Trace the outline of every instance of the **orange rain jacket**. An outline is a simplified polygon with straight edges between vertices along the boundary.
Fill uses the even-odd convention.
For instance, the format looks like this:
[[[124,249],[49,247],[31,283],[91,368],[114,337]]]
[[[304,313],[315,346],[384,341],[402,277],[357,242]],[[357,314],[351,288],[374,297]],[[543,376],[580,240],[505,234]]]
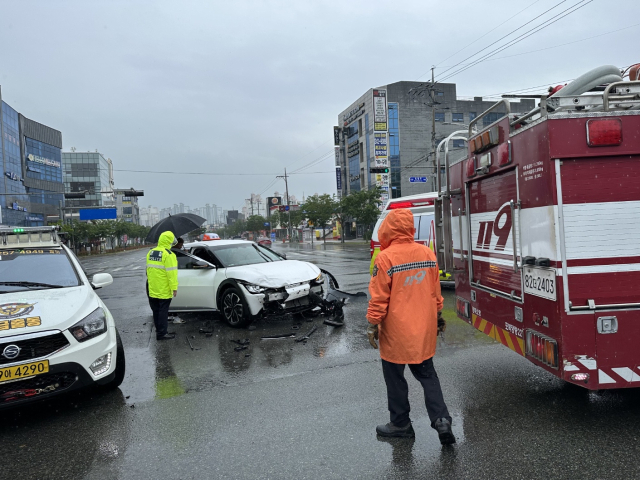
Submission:
[[[437,262],[435,255],[431,249],[414,241],[414,221],[412,212],[407,209],[399,209],[391,212],[384,220],[379,230],[379,238],[381,245],[381,251],[376,259],[369,287],[371,297],[367,312],[367,318],[370,323],[379,325],[379,344],[381,359],[398,364],[418,364],[434,356],[436,348],[437,330],[437,314],[443,307]]]

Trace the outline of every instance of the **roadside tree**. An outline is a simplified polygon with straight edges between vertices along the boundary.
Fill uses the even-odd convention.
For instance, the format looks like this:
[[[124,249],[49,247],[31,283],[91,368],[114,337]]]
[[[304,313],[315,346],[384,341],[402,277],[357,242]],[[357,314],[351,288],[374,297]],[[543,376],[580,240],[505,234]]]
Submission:
[[[303,206],[303,209],[307,218],[312,224],[318,228],[322,228],[323,234],[323,242],[326,243],[325,231],[327,224],[334,214],[336,205],[334,200],[329,194],[318,195],[316,194],[307,198]]]

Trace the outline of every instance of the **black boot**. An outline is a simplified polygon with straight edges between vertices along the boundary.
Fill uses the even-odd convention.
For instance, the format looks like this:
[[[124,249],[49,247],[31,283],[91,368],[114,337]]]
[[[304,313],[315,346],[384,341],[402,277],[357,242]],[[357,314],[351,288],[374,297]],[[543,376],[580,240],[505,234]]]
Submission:
[[[384,437],[392,437],[415,438],[415,432],[410,421],[405,427],[397,427],[391,422],[388,423],[383,425],[377,425],[376,430],[377,434]]]
[[[435,421],[434,428],[437,430],[441,444],[444,445],[448,445],[456,443],[455,437],[452,432],[451,425],[450,421],[445,418],[441,418]]]
[[[156,340],[167,340],[174,339],[175,337],[175,333],[171,332],[170,332],[160,336],[155,337],[158,339]]]

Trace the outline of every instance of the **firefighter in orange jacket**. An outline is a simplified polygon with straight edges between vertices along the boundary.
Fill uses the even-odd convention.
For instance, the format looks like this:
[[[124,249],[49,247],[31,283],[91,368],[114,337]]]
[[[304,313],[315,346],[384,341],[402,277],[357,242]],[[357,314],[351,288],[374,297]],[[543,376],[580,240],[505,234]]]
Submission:
[[[371,344],[375,349],[379,338],[383,372],[387,388],[390,423],[376,427],[378,435],[388,437],[414,437],[415,433],[409,417],[408,386],[404,376],[405,364],[409,365],[410,372],[423,386],[426,406],[433,428],[437,430],[442,445],[456,443],[451,428],[451,419],[444,401],[442,392],[432,359],[435,353],[438,331],[444,331],[445,325],[441,315],[443,304],[439,280],[439,271],[435,255],[430,248],[414,242],[414,219],[410,210],[400,209],[391,212],[384,220],[379,230],[381,251],[376,259],[369,287],[371,298],[367,312],[368,327],[367,332]]]

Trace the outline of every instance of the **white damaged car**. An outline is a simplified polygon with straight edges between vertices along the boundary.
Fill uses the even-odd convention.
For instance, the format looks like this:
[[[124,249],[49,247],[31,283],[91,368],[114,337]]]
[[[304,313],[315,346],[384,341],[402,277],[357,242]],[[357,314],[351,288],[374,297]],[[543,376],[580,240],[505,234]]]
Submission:
[[[308,262],[289,260],[275,252],[253,242],[238,240],[217,240],[190,243],[185,245],[186,252],[174,251],[178,258],[178,278],[179,284],[177,296],[171,301],[170,312],[220,311],[225,321],[232,327],[243,327],[262,316],[277,314],[302,312],[316,308],[323,296],[324,275],[318,267]]]
[[[104,273],[96,274],[90,282],[74,254],[60,242],[55,227],[4,228],[0,229],[0,408],[43,398],[84,387],[100,385],[106,388],[116,388],[123,381],[125,370],[124,350],[112,316],[94,290],[113,283],[111,275]]]

